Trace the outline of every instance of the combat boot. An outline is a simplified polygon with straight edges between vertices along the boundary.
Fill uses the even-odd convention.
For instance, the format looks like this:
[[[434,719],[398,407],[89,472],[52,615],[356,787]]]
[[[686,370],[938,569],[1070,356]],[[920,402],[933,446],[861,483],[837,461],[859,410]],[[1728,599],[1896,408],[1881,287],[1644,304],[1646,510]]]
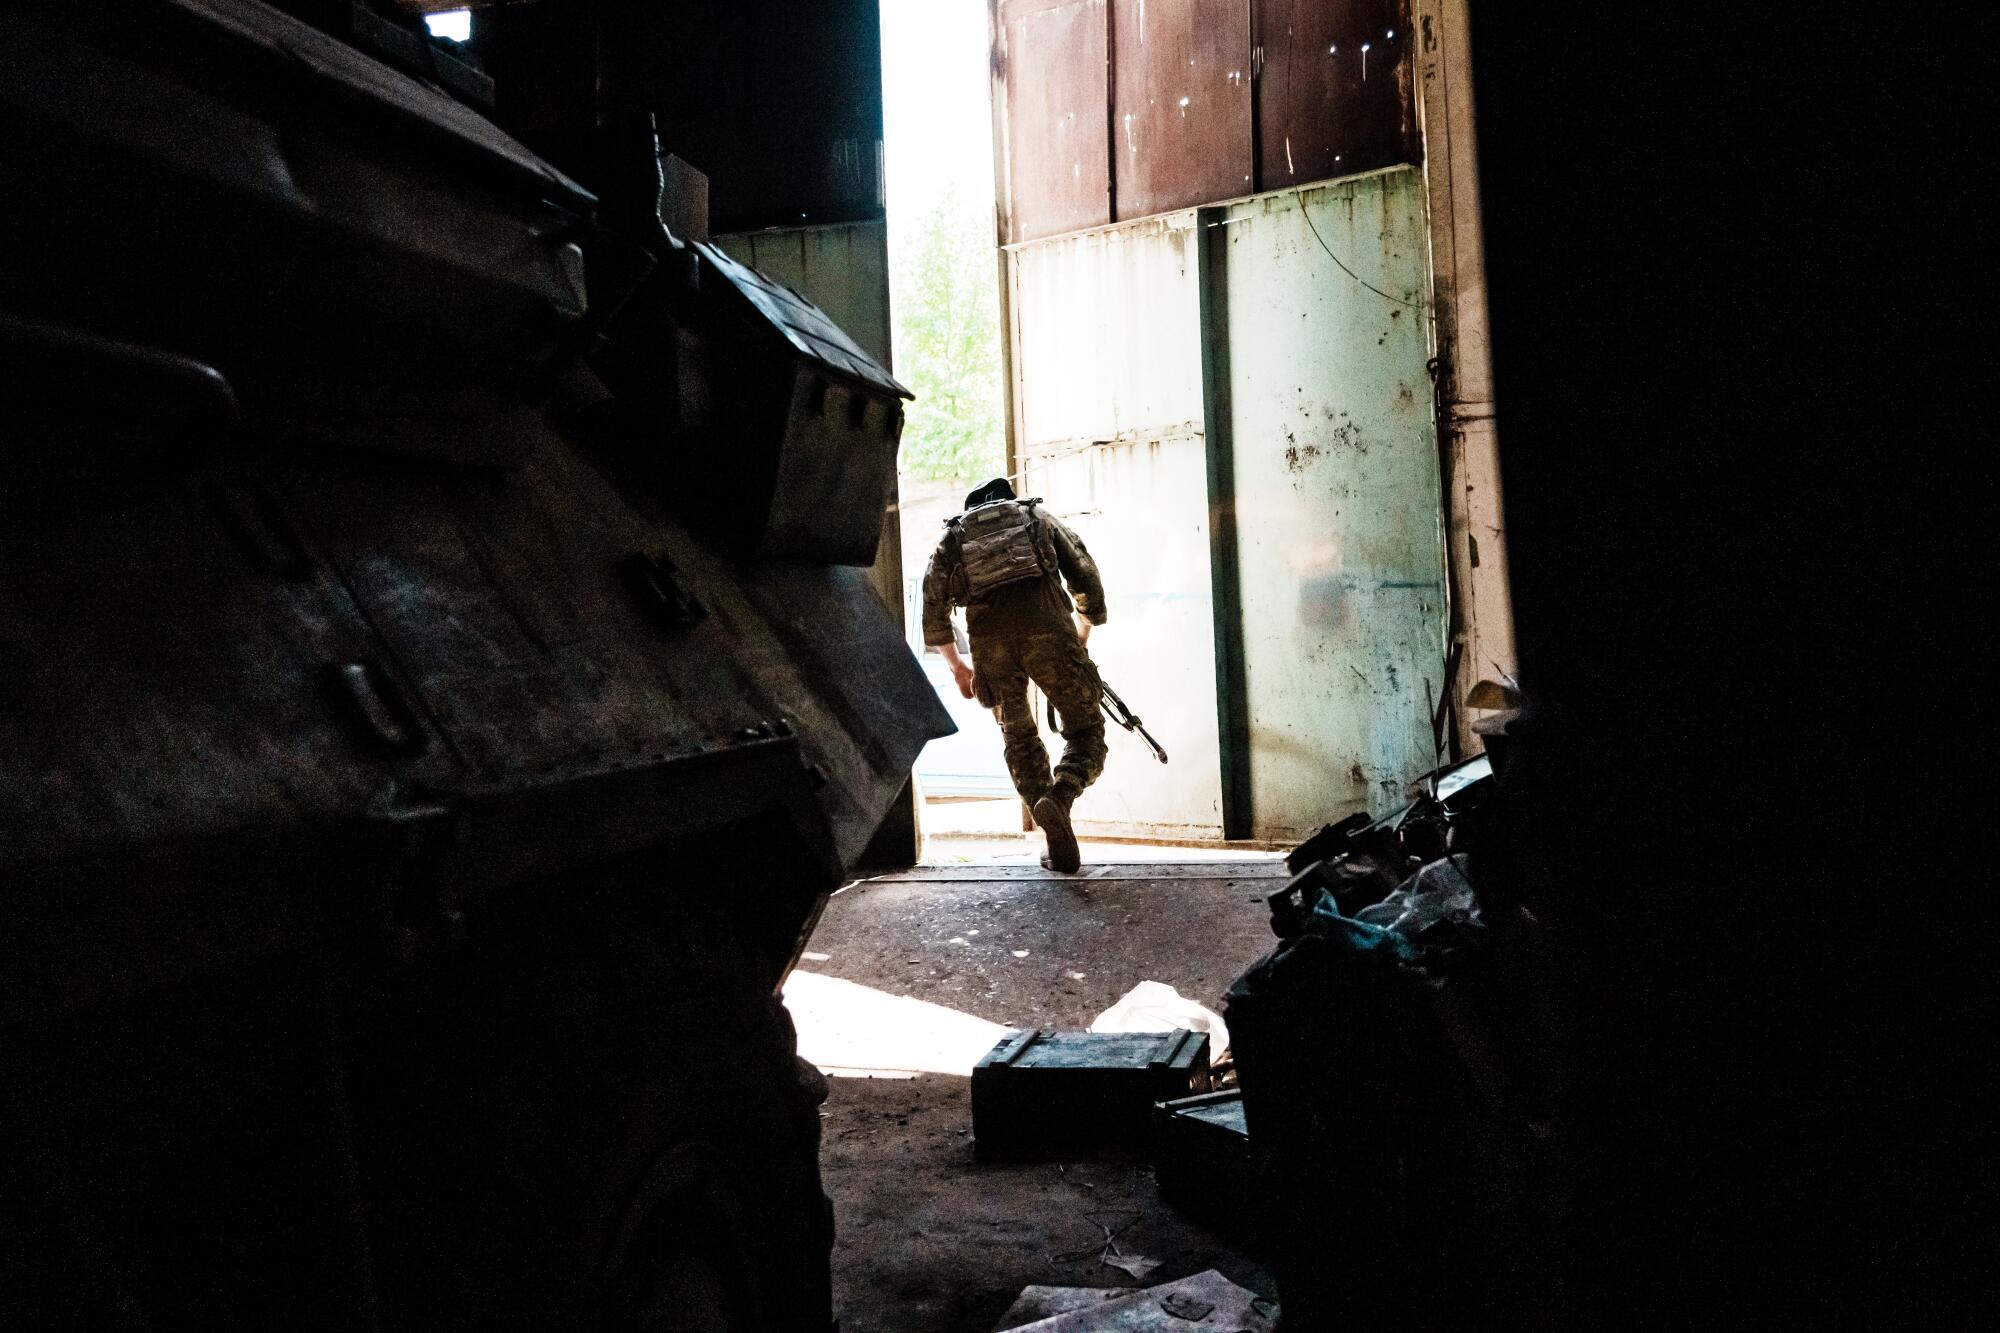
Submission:
[[[1032,808],[1033,817],[1046,836],[1048,851],[1043,863],[1058,872],[1073,873],[1080,868],[1080,851],[1070,819],[1069,808],[1079,793],[1067,784],[1059,782],[1044,796],[1035,802]]]

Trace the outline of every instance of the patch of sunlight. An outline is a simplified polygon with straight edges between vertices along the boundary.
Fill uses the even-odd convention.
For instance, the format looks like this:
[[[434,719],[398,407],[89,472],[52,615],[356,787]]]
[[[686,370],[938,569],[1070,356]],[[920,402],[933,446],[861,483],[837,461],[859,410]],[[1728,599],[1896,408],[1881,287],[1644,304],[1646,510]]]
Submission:
[[[461,42],[469,41],[472,21],[471,13],[467,9],[429,14],[425,18],[426,26],[433,35]]]
[[[830,1076],[908,1078],[927,1073],[969,1077],[975,1065],[1010,1028],[950,1008],[817,973],[794,970],[782,991],[798,1031],[800,1055]]]

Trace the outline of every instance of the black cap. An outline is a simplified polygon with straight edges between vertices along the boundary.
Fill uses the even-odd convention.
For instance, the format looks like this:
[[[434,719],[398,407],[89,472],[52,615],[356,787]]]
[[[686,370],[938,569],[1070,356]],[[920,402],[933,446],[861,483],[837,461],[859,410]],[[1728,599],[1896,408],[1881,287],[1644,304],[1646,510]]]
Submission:
[[[964,506],[967,510],[996,500],[1017,498],[1015,490],[1008,479],[1004,477],[997,477],[985,483],[967,495]]]

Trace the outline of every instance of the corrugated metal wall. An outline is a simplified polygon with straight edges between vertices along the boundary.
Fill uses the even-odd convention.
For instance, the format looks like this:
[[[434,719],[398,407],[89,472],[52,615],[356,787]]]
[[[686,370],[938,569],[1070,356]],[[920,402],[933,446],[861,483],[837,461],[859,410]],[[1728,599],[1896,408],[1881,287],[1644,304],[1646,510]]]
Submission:
[[[1010,255],[1016,329],[1017,455],[1024,494],[1042,495],[1098,557],[1106,578],[1109,622],[1089,643],[1103,673],[1171,753],[1172,763],[1162,767],[1139,740],[1113,727],[1106,779],[1084,795],[1074,814],[1088,832],[1207,839],[1222,833],[1210,579],[1194,219],[1192,213],[1023,247]]]

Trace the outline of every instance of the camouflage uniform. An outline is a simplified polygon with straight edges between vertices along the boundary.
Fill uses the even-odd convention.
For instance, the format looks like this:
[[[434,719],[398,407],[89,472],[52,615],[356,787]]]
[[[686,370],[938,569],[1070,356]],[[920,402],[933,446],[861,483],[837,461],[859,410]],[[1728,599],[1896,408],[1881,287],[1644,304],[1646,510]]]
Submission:
[[[1003,735],[1006,761],[1015,788],[1030,806],[1059,782],[1067,785],[1073,795],[1100,777],[1107,751],[1096,670],[1081,640],[1072,630],[1001,636],[972,642],[975,671],[991,691]],[[1066,747],[1053,772],[1026,692],[1031,679],[1055,705]]]
[[[1106,623],[1102,578],[1082,541],[1056,518],[1039,513],[1056,568],[1043,577],[1006,585],[967,606],[972,664],[984,695],[989,693],[1003,733],[1007,766],[1016,789],[1029,806],[1052,791],[1071,799],[1101,775],[1107,751],[1096,670],[1069,617],[1069,604],[1093,626]],[[948,537],[932,555],[923,583],[923,615],[925,644],[935,646],[953,641],[950,614],[954,605],[966,605],[964,578]],[[1055,706],[1066,747],[1053,772],[1027,696],[1032,680]]]

